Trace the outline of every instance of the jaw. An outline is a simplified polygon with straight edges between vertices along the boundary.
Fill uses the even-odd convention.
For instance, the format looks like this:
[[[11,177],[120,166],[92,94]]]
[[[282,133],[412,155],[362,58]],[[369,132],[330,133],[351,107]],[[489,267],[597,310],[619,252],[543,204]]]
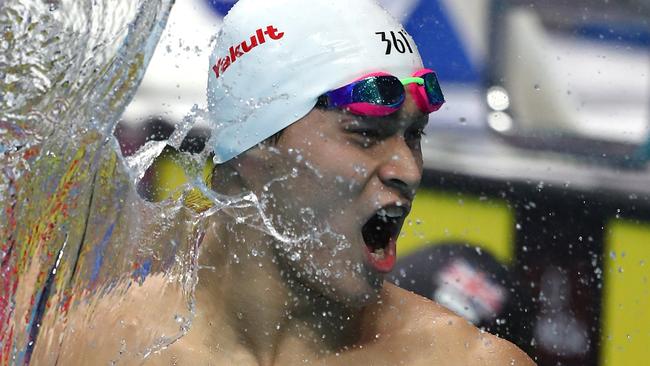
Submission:
[[[278,263],[283,274],[285,283],[293,290],[304,292],[310,296],[323,297],[342,305],[355,307],[363,306],[376,301],[377,295],[383,284],[383,275],[368,266],[368,262],[361,248],[364,247],[363,240],[359,237],[345,243],[334,241],[331,236],[326,236],[321,242],[303,243],[300,247],[300,258],[294,255],[297,248],[284,248],[277,251]],[[345,248],[337,250],[331,250],[337,246]]]
[[[384,274],[392,269],[395,262],[396,242],[407,207],[401,209],[401,214],[388,220],[379,220],[380,212],[388,207],[383,207],[373,212],[360,213],[358,208],[364,195],[354,200],[357,204],[338,198],[334,200],[315,200],[304,202],[293,199],[289,202],[277,201],[269,201],[269,216],[273,218],[273,223],[279,232],[296,238],[301,237],[310,239],[293,243],[277,243],[274,250],[288,285],[310,289],[313,293],[320,294],[336,302],[359,306],[374,302],[382,287]],[[272,197],[291,196],[288,188],[296,186],[291,180],[278,182],[270,186],[268,194]],[[373,233],[364,235],[364,227],[374,226],[381,228]],[[298,194],[294,191],[293,195],[303,197],[308,195]],[[364,199],[363,206],[368,206],[368,201]]]
[[[382,288],[385,274],[391,271],[396,261],[396,243],[409,206],[387,205],[364,217],[356,216],[356,224],[350,225],[350,215],[341,215],[327,220],[336,232],[321,236],[318,241],[300,246],[300,261],[289,261],[294,251],[290,251],[282,254],[296,281],[335,301],[357,306],[362,306],[375,302]],[[337,234],[345,231],[345,235]]]

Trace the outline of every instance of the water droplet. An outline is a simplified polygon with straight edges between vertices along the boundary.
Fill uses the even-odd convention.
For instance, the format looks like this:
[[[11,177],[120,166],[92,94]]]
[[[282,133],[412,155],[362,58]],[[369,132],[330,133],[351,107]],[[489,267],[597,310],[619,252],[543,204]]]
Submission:
[[[358,174],[364,177],[365,177],[367,173],[367,168],[366,170],[365,166],[358,164],[353,164],[353,170]]]

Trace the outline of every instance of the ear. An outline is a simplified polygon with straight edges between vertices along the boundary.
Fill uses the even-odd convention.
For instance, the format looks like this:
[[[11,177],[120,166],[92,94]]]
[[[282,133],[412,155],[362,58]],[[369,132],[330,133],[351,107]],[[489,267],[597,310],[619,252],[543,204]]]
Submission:
[[[211,175],[211,189],[221,194],[230,195],[237,195],[242,193],[246,190],[238,172],[234,167],[232,160],[225,163],[217,165],[214,168]]]

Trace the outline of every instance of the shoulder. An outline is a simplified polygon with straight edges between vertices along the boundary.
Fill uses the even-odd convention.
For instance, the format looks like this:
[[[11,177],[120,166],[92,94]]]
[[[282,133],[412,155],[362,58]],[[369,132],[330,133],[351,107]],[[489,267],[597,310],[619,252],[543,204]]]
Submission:
[[[392,330],[397,333],[396,338],[410,339],[409,345],[420,348],[411,350],[424,355],[423,363],[434,361],[443,361],[447,365],[462,365],[473,364],[496,365],[535,365],[533,361],[522,351],[511,343],[505,340],[480,330],[470,323],[435,302],[387,283],[382,295],[382,305],[388,313],[387,317],[391,319],[391,310],[402,315],[394,320]]]
[[[106,364],[116,360],[126,364],[143,364],[143,356],[156,341],[156,331],[163,331],[169,340],[181,335],[182,329],[174,317],[175,314],[185,314],[183,299],[179,297],[180,292],[161,275],[152,275],[141,283],[121,282],[108,292],[95,294],[80,294],[78,303],[71,306],[65,320],[65,330],[60,335],[60,351],[57,359],[63,364]],[[38,352],[45,352],[47,348],[42,348]],[[153,330],[152,324],[156,324]]]

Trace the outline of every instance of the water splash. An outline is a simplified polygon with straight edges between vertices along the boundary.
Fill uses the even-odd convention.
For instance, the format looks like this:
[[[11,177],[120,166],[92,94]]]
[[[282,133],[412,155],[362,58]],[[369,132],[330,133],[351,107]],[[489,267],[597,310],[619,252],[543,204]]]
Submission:
[[[0,76],[3,80],[0,122],[0,203],[6,215],[0,215],[1,232],[0,323],[0,364],[53,364],[61,360],[73,363],[84,363],[68,345],[78,342],[101,345],[101,352],[113,352],[112,362],[143,359],[167,347],[189,331],[194,313],[194,290],[197,283],[199,249],[209,217],[222,212],[274,239],[276,244],[293,261],[307,261],[304,272],[324,282],[342,275],[308,261],[311,252],[325,237],[337,243],[330,253],[333,259],[350,246],[348,239],[317,219],[306,207],[302,216],[304,226],[314,228],[305,234],[279,228],[265,210],[266,200],[251,193],[231,197],[213,191],[200,176],[208,154],[179,153],[176,158],[191,181],[180,189],[181,195],[156,204],[144,201],[134,189],[157,156],[168,146],[178,149],[191,127],[206,120],[206,111],[194,107],[167,141],[150,141],[132,156],[122,157],[112,135],[117,119],[137,88],[171,7],[172,0],[125,0],[116,5],[111,1],[59,1],[15,0],[6,2],[0,10],[0,26],[8,30],[0,41]],[[150,314],[156,319],[134,319],[138,314],[117,309],[131,309],[133,294],[148,295],[147,301],[164,301],[165,313]],[[155,326],[133,330],[133,339],[111,337],[111,327],[137,321]],[[192,189],[201,193],[210,203],[210,208],[197,213],[182,204]],[[322,179],[317,168],[296,151],[296,165]],[[296,169],[286,176],[273,179],[266,186],[303,174]],[[268,101],[248,101],[251,110]]]
[[[114,215],[90,215],[101,209],[116,209],[123,204],[110,199],[106,194],[128,195],[128,185],[118,157],[110,144],[110,135],[118,118],[139,83],[169,13],[172,0],[80,1],[7,0],[0,6],[0,26],[3,30],[0,42],[0,74],[2,88],[0,102],[0,145],[2,149],[0,156],[0,204],[5,215],[0,215],[1,248],[2,254],[0,285],[0,364],[54,363],[66,331],[66,312],[87,294],[106,289],[100,274],[84,277],[86,250],[98,247],[97,252],[110,246],[117,234]]]
[[[157,141],[153,141],[148,141],[133,154],[125,158],[125,162],[128,169],[132,176],[131,179],[133,184],[136,186],[157,157],[159,157],[162,152],[167,145],[167,140]]]

